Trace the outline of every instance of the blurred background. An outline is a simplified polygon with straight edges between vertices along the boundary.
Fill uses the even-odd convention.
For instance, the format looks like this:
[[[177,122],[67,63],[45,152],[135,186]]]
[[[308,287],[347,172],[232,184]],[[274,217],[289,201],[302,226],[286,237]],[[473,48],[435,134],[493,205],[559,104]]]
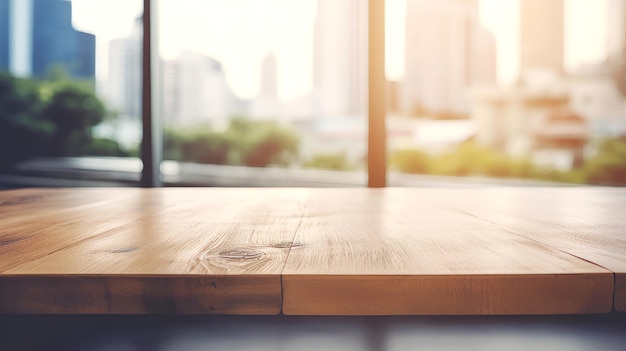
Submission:
[[[386,0],[387,154],[390,186],[577,185],[583,184],[626,185],[626,0]],[[156,0],[156,30],[153,34],[159,58],[153,73],[156,108],[152,113],[163,125],[162,177],[165,185],[226,186],[364,186],[367,182],[367,0]],[[138,185],[141,170],[141,53],[143,1],[135,0],[0,0],[0,187],[37,186]]]

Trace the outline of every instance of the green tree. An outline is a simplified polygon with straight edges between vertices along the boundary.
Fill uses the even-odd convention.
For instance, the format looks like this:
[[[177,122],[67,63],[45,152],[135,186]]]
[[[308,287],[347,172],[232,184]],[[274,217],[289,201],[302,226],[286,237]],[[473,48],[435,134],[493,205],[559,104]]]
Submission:
[[[39,154],[44,147],[47,139],[52,133],[54,128],[50,122],[42,118],[40,113],[45,103],[40,96],[37,84],[30,80],[17,78],[5,73],[0,73],[0,169],[9,169],[19,160]]]
[[[299,139],[294,133],[275,124],[271,124],[263,127],[253,133],[243,152],[242,157],[243,162],[246,166],[259,167],[265,167],[269,165],[287,166],[297,159]]]
[[[76,156],[88,154],[92,155],[123,156],[129,154],[120,148],[118,144],[112,140],[92,138],[91,129],[105,118],[107,112],[101,101],[94,95],[93,90],[87,81],[70,80],[60,69],[45,80],[19,78],[0,72],[0,169],[9,170],[18,162],[24,159],[41,156]]]
[[[618,139],[605,139],[600,142],[598,146],[597,154],[589,159],[585,164],[583,168],[588,181],[593,183],[612,184],[626,184],[626,142]]]
[[[193,162],[209,164],[229,164],[232,145],[231,141],[222,133],[213,132],[210,128],[204,127],[188,131],[186,130],[179,130],[167,128],[164,132],[164,159],[186,162]]]
[[[325,153],[321,154],[317,154],[313,156],[301,165],[305,168],[316,168],[320,169],[341,170],[350,170],[354,168],[348,161],[345,153]]]
[[[108,156],[123,157],[127,157],[132,156],[130,152],[121,148],[119,144],[113,140],[101,138],[92,138],[89,143],[85,147],[84,154],[92,156]]]
[[[481,146],[471,141],[458,145],[458,148],[450,152],[440,155],[433,163],[432,172],[436,174],[461,176],[474,175],[486,175],[500,177],[513,176],[509,170],[506,157],[502,154],[496,151]]]
[[[390,165],[392,168],[404,173],[412,173],[419,174],[428,173],[431,169],[431,157],[426,153],[416,149],[401,149],[403,150],[398,150],[392,153],[389,160]]]
[[[56,128],[51,140],[48,151],[51,156],[78,156],[84,154],[88,145],[91,143],[91,128],[101,122],[104,118],[106,111],[101,101],[92,93],[86,89],[70,85],[64,85],[55,92],[46,107],[42,112],[43,118],[52,122]]]
[[[299,137],[294,132],[273,122],[263,121],[254,121],[237,117],[232,119],[228,128],[222,132],[217,132],[206,126],[199,126],[190,130],[174,129],[166,129],[164,135],[164,159],[211,164],[222,164],[243,165],[257,167],[265,167],[269,165],[289,165],[298,158]]]

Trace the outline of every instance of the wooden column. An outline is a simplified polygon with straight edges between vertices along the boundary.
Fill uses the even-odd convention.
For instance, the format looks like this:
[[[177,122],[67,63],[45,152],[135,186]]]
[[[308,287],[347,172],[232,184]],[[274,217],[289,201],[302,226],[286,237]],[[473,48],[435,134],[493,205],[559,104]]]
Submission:
[[[386,187],[386,139],[385,116],[385,63],[384,59],[385,55],[385,0],[369,0],[368,19],[368,44],[368,122],[368,187]]]

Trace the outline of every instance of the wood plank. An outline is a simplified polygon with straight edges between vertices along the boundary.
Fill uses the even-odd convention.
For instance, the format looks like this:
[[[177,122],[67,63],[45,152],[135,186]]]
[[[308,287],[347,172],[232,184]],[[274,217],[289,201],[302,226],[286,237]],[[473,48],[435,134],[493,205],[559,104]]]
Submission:
[[[114,189],[106,188],[81,188],[79,192],[74,189],[20,189],[16,190],[0,191],[0,220],[20,220],[27,221],[36,219],[39,216],[46,216],[60,211],[98,203],[104,201],[108,201],[122,197],[127,197],[133,193],[137,194],[139,189],[127,188],[118,188]]]
[[[455,202],[455,206],[461,210],[503,227],[510,231],[604,267],[615,273],[615,310],[626,313],[626,224],[624,213],[626,202],[626,189],[620,188],[593,188],[545,189],[492,189],[479,192],[466,191],[464,196],[456,196],[464,200]],[[477,204],[465,200],[480,196],[486,199]]]
[[[277,314],[281,309],[280,275],[158,275],[141,276],[135,275],[16,275],[0,276],[0,313],[17,314],[182,314],[237,314],[260,315]]]
[[[283,313],[290,315],[493,315],[605,313],[610,311],[611,301],[607,293],[613,289],[607,274],[538,275],[522,274],[490,275],[364,275],[344,274],[298,276],[286,274],[282,279],[285,293]]]
[[[10,262],[0,275],[0,283],[3,303],[0,312],[22,313],[159,313],[165,310],[180,313],[250,313],[278,314],[281,308],[280,275],[300,219],[303,196],[309,191],[293,189],[145,189],[123,203],[107,202],[93,208],[83,221],[72,222],[72,231],[63,231],[58,228],[38,228],[42,233],[35,241],[47,245],[26,246],[12,243],[11,257],[27,257],[22,262]],[[82,308],[69,303],[54,307],[39,302],[43,291],[51,295],[46,301],[80,301]],[[153,309],[145,304],[135,307],[137,301],[159,300]],[[105,226],[112,217],[116,218],[112,229]],[[56,245],[61,248],[49,250]],[[218,288],[211,287],[213,281]],[[104,223],[95,230],[98,223]]]
[[[282,306],[287,314],[477,314],[596,313],[626,309],[626,275],[621,270],[626,255],[624,239],[625,218],[621,215],[626,198],[621,190],[605,189],[343,189],[33,189],[0,192],[0,313],[215,313],[276,314]]]
[[[135,220],[146,211],[157,212],[163,209],[154,208],[154,201],[149,201],[140,189],[82,189],[45,189],[10,191],[11,195],[9,205],[0,207],[0,273],[17,265],[43,257],[95,236],[102,235],[109,231]]]
[[[288,314],[348,314],[352,315],[399,314],[532,314],[600,313],[612,310],[613,274],[603,268],[523,237],[503,230],[497,226],[443,205],[439,197],[446,190],[388,189],[319,189],[309,200],[283,273],[283,313]]]
[[[29,189],[1,192],[3,197],[0,201],[0,243],[12,242],[16,239],[13,230],[17,227],[26,225],[30,226],[28,237],[42,227],[50,227],[83,219],[90,216],[98,207],[107,203],[116,203],[111,207],[119,210],[115,212],[109,212],[106,220],[116,219],[120,212],[127,210],[126,203],[129,199],[136,198],[140,193],[140,189],[125,189],[81,188],[78,192],[71,189]],[[26,236],[26,233],[20,234]]]

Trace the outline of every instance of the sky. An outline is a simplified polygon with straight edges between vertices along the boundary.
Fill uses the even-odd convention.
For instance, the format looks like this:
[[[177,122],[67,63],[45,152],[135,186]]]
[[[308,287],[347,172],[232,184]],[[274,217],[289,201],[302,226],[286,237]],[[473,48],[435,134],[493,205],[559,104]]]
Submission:
[[[222,61],[227,79],[235,94],[242,98],[252,98],[258,93],[262,57],[272,51],[276,55],[278,62],[278,95],[284,101],[308,94],[312,87],[313,53],[313,26],[316,9],[314,0],[159,0],[159,43],[161,55],[167,59],[174,59],[182,49],[191,49],[211,56]],[[599,62],[606,57],[607,35],[606,20],[608,0],[566,0],[565,37],[565,67],[570,70],[581,64]],[[97,78],[106,77],[107,69],[106,64],[109,40],[126,36],[130,33],[135,18],[141,13],[142,0],[73,0],[73,23],[75,28],[97,34]],[[498,60],[497,74],[499,83],[503,85],[511,84],[517,78],[518,62],[518,0],[479,0],[481,24],[493,32],[496,40]],[[406,0],[387,0],[386,17],[386,71],[389,79],[396,80],[401,79],[404,68],[404,8]]]

